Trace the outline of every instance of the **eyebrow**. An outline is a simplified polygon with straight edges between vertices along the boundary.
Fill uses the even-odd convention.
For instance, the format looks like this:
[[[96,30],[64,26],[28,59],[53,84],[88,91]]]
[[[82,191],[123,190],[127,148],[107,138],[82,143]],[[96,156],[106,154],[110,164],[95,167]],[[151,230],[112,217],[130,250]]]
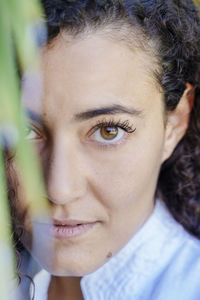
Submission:
[[[142,111],[130,107],[126,107],[121,105],[114,105],[112,106],[104,107],[97,109],[90,110],[80,113],[76,114],[73,118],[74,121],[82,121],[97,117],[98,116],[104,115],[108,115],[127,114],[132,116],[141,117],[142,115]],[[44,126],[44,122],[42,116],[34,112],[29,109],[26,109],[25,111],[29,119],[30,119]]]
[[[30,119],[37,122],[38,123],[42,125],[44,125],[44,122],[42,116],[34,112],[29,109],[25,109],[25,112],[29,119]]]
[[[132,108],[127,107],[120,105],[114,105],[112,106],[104,107],[97,109],[89,110],[75,115],[74,119],[77,121],[81,121],[86,120],[102,115],[109,115],[124,114],[128,114],[134,116],[140,117],[142,114],[142,112],[143,111]]]

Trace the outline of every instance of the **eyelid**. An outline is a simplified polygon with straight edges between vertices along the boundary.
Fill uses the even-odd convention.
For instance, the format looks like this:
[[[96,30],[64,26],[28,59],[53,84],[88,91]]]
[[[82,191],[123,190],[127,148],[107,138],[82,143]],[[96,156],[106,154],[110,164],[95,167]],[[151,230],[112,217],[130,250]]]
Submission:
[[[131,126],[129,120],[121,121],[120,119],[117,121],[116,121],[113,119],[108,120],[104,119],[102,120],[97,121],[97,123],[90,129],[89,134],[91,134],[95,132],[95,130],[96,130],[103,127],[116,127],[120,128],[128,133],[133,133],[136,129],[132,124]]]
[[[114,137],[113,140],[105,140],[105,142],[97,141],[94,140],[94,142],[98,147],[103,148],[108,148],[115,147],[118,145],[123,143],[130,135],[136,131],[136,128],[132,125],[130,125],[129,120],[124,121],[122,122],[121,120],[117,121],[112,120],[114,119],[108,121],[104,119],[102,122],[102,120],[97,122],[97,124],[91,128],[88,134],[89,138],[88,140],[91,141],[90,138],[92,135],[103,127],[117,127],[122,130],[124,131],[124,133],[123,137],[116,141],[116,140]]]

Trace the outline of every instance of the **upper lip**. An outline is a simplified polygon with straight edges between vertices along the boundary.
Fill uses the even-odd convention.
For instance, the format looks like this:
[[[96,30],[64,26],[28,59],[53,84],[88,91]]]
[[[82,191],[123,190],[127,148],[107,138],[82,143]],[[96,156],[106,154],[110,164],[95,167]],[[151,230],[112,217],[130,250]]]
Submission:
[[[88,221],[73,219],[69,219],[63,220],[53,219],[53,225],[57,226],[61,225],[59,226],[73,226],[78,225],[89,224],[97,222],[95,221]]]

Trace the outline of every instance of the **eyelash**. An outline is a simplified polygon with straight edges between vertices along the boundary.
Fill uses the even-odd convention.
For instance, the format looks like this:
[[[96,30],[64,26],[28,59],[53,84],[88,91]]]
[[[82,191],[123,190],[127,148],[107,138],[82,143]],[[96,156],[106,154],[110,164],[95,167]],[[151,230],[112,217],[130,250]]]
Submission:
[[[98,121],[96,125],[91,129],[92,133],[93,133],[98,129],[100,129],[104,127],[118,127],[122,129],[126,132],[128,133],[132,133],[135,132],[136,128],[135,128],[131,125],[130,124],[128,120],[127,120],[123,122],[120,121],[120,120],[116,122],[117,121],[112,120],[108,121],[104,120],[106,121]]]
[[[30,125],[26,127],[25,134],[27,137],[31,132],[35,133],[38,137],[36,140],[41,138],[42,136],[40,132],[36,126],[32,124],[30,124]]]
[[[130,123],[128,120],[124,121],[119,120],[119,121],[112,120],[108,121],[104,120],[102,121],[98,121],[96,125],[92,127],[92,128],[89,133],[89,137],[93,135],[96,131],[103,128],[104,127],[116,127],[121,129],[125,131],[128,135],[134,133],[136,130],[133,125],[130,125]],[[106,142],[106,140],[105,139],[105,143],[97,142],[98,145],[104,148],[108,147],[112,147],[117,145],[123,142],[124,140],[124,139],[121,141],[115,142],[115,141],[110,143]]]

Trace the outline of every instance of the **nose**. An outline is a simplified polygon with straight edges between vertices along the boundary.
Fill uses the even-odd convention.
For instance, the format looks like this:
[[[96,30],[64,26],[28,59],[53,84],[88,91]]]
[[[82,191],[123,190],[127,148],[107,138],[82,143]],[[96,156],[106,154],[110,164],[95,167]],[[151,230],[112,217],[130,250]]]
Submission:
[[[77,199],[82,197],[86,191],[87,185],[86,180],[83,174],[83,168],[82,168],[79,156],[77,152],[70,142],[68,143],[62,141],[58,142],[53,146],[50,158],[47,174],[47,191],[49,199],[52,203],[63,205],[72,200]]]

